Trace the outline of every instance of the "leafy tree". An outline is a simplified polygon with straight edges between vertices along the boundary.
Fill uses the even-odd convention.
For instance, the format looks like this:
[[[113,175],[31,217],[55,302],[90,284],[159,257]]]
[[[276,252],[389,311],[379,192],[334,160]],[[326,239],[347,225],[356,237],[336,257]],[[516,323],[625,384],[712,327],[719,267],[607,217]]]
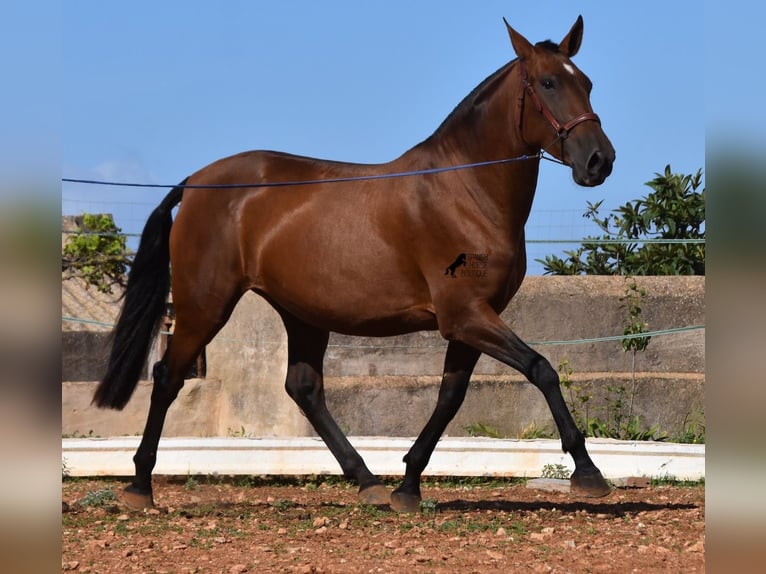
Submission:
[[[126,271],[132,260],[132,255],[127,248],[125,235],[121,234],[121,229],[116,226],[110,214],[84,214],[76,232],[69,236],[63,249],[62,260],[62,269],[65,278],[80,277],[86,281],[86,286],[95,286],[100,292],[111,293],[114,285],[124,286],[126,281]]]
[[[702,183],[702,169],[694,175],[674,174],[668,164],[662,174],[656,173],[655,178],[645,184],[654,190],[645,197],[625,204],[603,218],[599,217],[599,208],[604,200],[591,205],[589,201],[584,217],[593,221],[605,235],[601,237],[587,237],[577,250],[564,252],[564,259],[552,254],[538,261],[543,264],[545,274],[560,275],[705,275],[705,242],[690,243],[680,242],[644,242],[643,240],[696,240],[705,238],[705,190],[698,191]],[[634,243],[629,240],[642,240]]]

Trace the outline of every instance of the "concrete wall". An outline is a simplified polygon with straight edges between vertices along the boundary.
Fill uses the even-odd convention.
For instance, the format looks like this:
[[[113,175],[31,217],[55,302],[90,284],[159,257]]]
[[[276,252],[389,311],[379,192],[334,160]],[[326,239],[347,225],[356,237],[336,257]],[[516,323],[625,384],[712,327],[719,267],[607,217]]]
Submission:
[[[593,394],[591,409],[604,408],[610,384],[636,390],[633,411],[670,432],[679,432],[686,418],[704,413],[704,329],[653,338],[647,350],[637,356],[634,379],[631,355],[623,352],[620,341],[578,343],[573,345],[544,345],[539,342],[575,340],[622,334],[626,313],[621,299],[625,293],[625,279],[617,277],[528,277],[502,318],[556,366],[565,358],[574,371],[572,379]],[[165,436],[196,435],[306,436],[314,433],[282,388],[286,369],[286,339],[279,317],[262,299],[250,293],[243,298],[228,324],[207,348],[207,379],[189,381],[169,413]],[[325,363],[327,400],[342,429],[354,435],[414,436],[420,431],[434,407],[446,344],[437,333],[418,333],[390,338],[356,338],[332,334]],[[552,419],[540,392],[511,369],[487,357],[481,357],[464,405],[446,433],[464,436],[466,426],[482,422],[508,436],[517,436],[527,426],[553,427]],[[651,331],[704,324],[704,277],[640,277],[635,280],[647,293],[642,302],[643,316]],[[142,386],[125,412],[99,411],[88,405],[94,382],[64,383],[63,432],[104,436],[141,433],[147,406],[149,385]]]

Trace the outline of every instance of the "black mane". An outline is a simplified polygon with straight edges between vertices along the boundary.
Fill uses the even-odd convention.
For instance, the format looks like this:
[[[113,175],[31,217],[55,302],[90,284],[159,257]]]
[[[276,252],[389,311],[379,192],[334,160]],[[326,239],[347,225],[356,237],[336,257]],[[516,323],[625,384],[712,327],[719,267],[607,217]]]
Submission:
[[[472,108],[475,104],[477,99],[485,95],[484,91],[493,87],[493,85],[500,77],[504,76],[518,59],[514,59],[505,64],[485,79],[479,84],[455,107],[434,132],[431,137],[433,137],[440,133],[449,122],[454,118],[460,115],[466,110]]]
[[[493,89],[497,80],[506,74],[509,69],[516,63],[517,57],[501,67],[475,87],[450,113],[433,133],[426,141],[436,136],[449,124],[451,120],[469,110],[482,98],[487,95],[485,91]],[[550,40],[543,40],[535,44],[535,46],[552,52],[559,52],[559,44]]]

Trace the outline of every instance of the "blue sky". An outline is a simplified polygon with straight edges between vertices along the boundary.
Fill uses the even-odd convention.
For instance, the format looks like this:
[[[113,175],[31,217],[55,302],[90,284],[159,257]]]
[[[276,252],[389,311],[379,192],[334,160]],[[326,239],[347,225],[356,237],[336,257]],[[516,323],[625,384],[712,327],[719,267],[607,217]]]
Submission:
[[[703,5],[697,2],[405,2],[400,0],[384,2],[146,2],[67,2],[62,12],[61,167],[63,177],[171,184],[216,159],[248,149],[272,149],[343,161],[388,162],[428,136],[471,89],[514,55],[501,17],[532,41],[562,39],[580,13],[585,23],[583,45],[574,62],[593,80],[592,104],[618,153],[613,175],[599,188],[578,188],[567,169],[544,161],[527,234],[530,239],[574,239],[599,230],[581,217],[587,203],[605,199],[603,212],[651,191],[644,184],[669,163],[675,172],[692,173],[705,166],[705,62]],[[125,232],[136,233],[166,191],[74,185],[62,184],[62,213],[109,211]],[[530,244],[530,274],[542,272],[532,259],[575,246]]]

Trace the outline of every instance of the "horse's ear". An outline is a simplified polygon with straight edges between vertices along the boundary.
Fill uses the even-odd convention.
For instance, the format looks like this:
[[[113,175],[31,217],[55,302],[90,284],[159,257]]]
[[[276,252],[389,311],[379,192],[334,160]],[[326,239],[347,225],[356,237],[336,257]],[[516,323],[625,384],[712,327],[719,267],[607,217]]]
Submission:
[[[574,56],[579,50],[581,44],[583,33],[583,20],[581,15],[580,15],[565,38],[559,43],[559,50],[565,55],[570,58]]]
[[[531,55],[533,48],[530,42],[510,26],[505,18],[503,18],[505,24],[507,28],[513,48],[516,54],[520,59],[524,59]]]

